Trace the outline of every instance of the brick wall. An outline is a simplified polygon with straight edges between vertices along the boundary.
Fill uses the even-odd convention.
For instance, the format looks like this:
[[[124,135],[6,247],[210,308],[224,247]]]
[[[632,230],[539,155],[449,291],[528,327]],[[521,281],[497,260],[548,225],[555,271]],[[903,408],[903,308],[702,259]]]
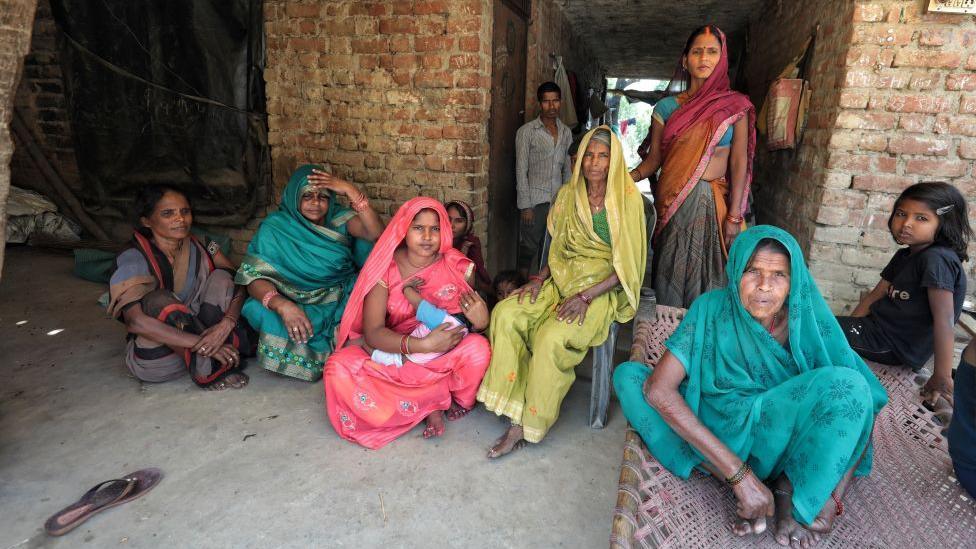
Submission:
[[[12,115],[13,97],[19,80],[24,57],[29,49],[33,21],[36,8],[36,0],[0,0],[0,274],[3,266],[7,195],[8,196],[11,172],[9,167],[13,149],[9,126]]]
[[[809,107],[809,118],[801,147],[797,151],[767,152],[762,137],[758,141],[753,183],[754,207],[758,221],[780,226],[790,231],[808,253],[818,211],[823,198],[827,159],[827,147],[838,111],[838,88],[844,77],[844,60],[851,36],[853,3],[849,0],[830,0],[817,2],[769,2],[750,24],[749,45],[743,70],[750,97],[758,111],[762,105],[769,85],[794,58],[800,54],[808,38],[816,33],[812,58],[811,85],[814,91]],[[774,26],[768,21],[778,21]]]
[[[970,221],[976,224],[976,17],[969,15],[926,14],[924,0],[857,2],[854,10],[852,44],[845,59],[846,73],[838,99],[840,109],[830,141],[824,193],[811,246],[811,264],[817,277],[839,291],[848,289],[843,301],[835,300],[836,308],[850,308],[856,295],[876,284],[881,269],[897,248],[885,226],[897,194],[908,185],[924,180],[940,180],[952,183],[969,199]],[[970,281],[969,293],[976,296],[976,261],[965,264]]]
[[[774,20],[791,22],[774,27],[754,25],[753,36],[759,38],[750,50],[750,74],[756,75],[755,63],[772,60],[767,74],[776,74],[794,53],[793,46],[776,58],[777,32],[795,36],[791,46],[805,39],[809,28],[818,22],[822,24],[814,57],[813,94],[808,128],[799,152],[760,153],[757,163],[757,211],[761,221],[777,223],[791,230],[804,244],[812,271],[835,311],[851,310],[861,292],[874,287],[881,269],[897,248],[885,226],[897,193],[909,185],[926,179],[952,182],[970,201],[970,221],[976,223],[976,58],[976,18],[970,15],[925,14],[926,0],[877,0],[851,2],[828,2],[814,13],[802,3],[778,4],[787,13],[775,13]],[[754,101],[759,105],[767,82],[749,78]],[[970,294],[976,295],[976,262],[966,263]]]
[[[376,209],[391,215],[403,201],[423,194],[443,200],[465,199],[474,205],[478,222],[475,229],[484,237],[487,215],[487,126],[490,92],[491,5],[488,0],[308,1],[267,0],[265,4],[267,51],[266,85],[275,183],[281,189],[293,169],[306,162],[327,163],[336,173],[364,187]]]
[[[60,61],[59,32],[52,15],[49,0],[38,0],[29,54],[24,61],[22,77],[16,93],[15,106],[22,119],[27,123],[45,157],[56,167],[67,185],[74,190],[81,190],[81,181],[74,153],[74,147],[64,91]],[[26,151],[17,151],[12,161],[12,184],[19,186],[34,189],[50,197],[64,209],[59,195],[50,188]]]
[[[560,6],[552,0],[533,0],[532,5],[531,23],[528,27],[527,45],[526,86],[525,96],[526,100],[525,121],[538,117],[538,103],[535,91],[541,83],[552,80],[554,75],[553,60],[549,54],[562,55],[565,68],[576,73],[581,83],[594,89],[599,93],[604,90],[606,74],[604,69],[594,55],[589,45],[573,31],[567,18]]]

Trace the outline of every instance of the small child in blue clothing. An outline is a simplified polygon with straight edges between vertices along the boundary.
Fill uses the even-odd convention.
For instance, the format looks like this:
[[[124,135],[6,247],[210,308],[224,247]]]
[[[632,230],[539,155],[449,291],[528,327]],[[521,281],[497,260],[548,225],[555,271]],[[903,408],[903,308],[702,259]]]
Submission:
[[[421,339],[442,324],[446,323],[450,324],[452,329],[460,327],[463,334],[467,334],[469,327],[466,318],[462,315],[455,316],[423,299],[417,288],[423,285],[423,280],[419,278],[413,278],[404,284],[402,291],[404,296],[412,306],[416,308],[415,318],[421,323],[411,332],[410,336]],[[383,365],[394,365],[399,368],[403,366],[404,360],[408,360],[416,364],[425,364],[445,353],[393,353],[374,349],[371,354],[371,360]]]
[[[957,478],[964,489],[976,499],[976,338],[968,344],[964,351],[955,377],[954,398],[953,404],[954,410],[952,420],[946,434],[951,458]]]
[[[897,251],[881,273],[881,279],[875,288],[861,300],[850,316],[837,318],[852,348],[865,359],[881,363],[906,365],[917,370],[935,353],[934,373],[922,388],[922,397],[933,404],[940,395],[951,403],[953,387],[952,373],[954,326],[960,315],[966,291],[966,277],[961,263],[968,260],[967,246],[974,233],[969,224],[965,199],[955,187],[943,182],[922,182],[906,188],[895,202],[888,226],[895,242],[906,247]]]

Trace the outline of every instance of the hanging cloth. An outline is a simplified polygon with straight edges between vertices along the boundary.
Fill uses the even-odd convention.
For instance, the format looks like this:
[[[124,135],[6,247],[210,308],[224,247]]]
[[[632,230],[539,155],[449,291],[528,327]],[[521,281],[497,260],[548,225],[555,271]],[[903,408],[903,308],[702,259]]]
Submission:
[[[575,128],[578,124],[578,120],[574,103],[572,89],[561,56],[557,56],[557,65],[554,77],[555,82],[559,87],[561,91],[561,96],[560,119],[571,129]]]

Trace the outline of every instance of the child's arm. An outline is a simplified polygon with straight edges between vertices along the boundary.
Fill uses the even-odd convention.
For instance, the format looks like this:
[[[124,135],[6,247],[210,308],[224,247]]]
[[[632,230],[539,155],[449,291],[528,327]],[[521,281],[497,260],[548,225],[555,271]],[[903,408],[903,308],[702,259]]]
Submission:
[[[949,290],[937,288],[927,288],[928,297],[933,320],[934,344],[934,373],[922,388],[923,399],[933,404],[941,394],[948,402],[952,402],[953,381],[951,376],[954,353],[954,310],[953,293]]]
[[[886,295],[891,285],[889,281],[881,279],[872,291],[862,297],[858,304],[852,312],[850,316],[855,317],[863,317],[868,315],[872,304],[882,298]]]
[[[424,281],[418,277],[414,277],[406,282],[403,286],[402,291],[404,296],[412,306],[416,309],[422,300],[421,294],[419,292],[418,288],[423,287]]]

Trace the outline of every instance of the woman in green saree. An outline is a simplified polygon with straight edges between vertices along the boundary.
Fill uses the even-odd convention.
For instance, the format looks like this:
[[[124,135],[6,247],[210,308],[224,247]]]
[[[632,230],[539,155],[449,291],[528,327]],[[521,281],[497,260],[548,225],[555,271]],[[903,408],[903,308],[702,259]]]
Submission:
[[[600,345],[607,337],[611,322],[625,322],[634,317],[647,258],[647,242],[642,195],[627,174],[620,142],[607,126],[601,126],[584,135],[572,178],[560,189],[548,217],[548,230],[552,237],[547,266],[514,294],[499,303],[491,315],[490,331],[493,358],[476,397],[488,410],[511,419],[511,427],[493,445],[487,456],[494,459],[510,452],[525,442],[539,443],[557,419],[561,403],[575,379],[575,369],[590,347]]]
[[[729,286],[700,295],[666,345],[668,350],[652,372],[642,363],[628,362],[617,367],[613,384],[625,414],[656,459],[674,474],[686,479],[695,467],[727,481],[738,500],[733,531],[739,535],[764,532],[767,516],[776,515],[776,540],[783,545],[806,548],[819,540],[843,511],[842,496],[851,476],[869,474],[872,465],[870,440],[875,416],[888,400],[884,389],[862,360],[852,350],[811,277],[797,243],[786,231],[770,226],[756,226],[741,233],[733,243],[726,269]]]
[[[279,209],[264,220],[250,245],[234,282],[248,287],[249,297],[241,312],[259,333],[258,360],[262,367],[274,372],[308,381],[320,380],[325,360],[333,350],[335,329],[338,325],[356,278],[358,270],[384,226],[364,194],[352,184],[322,171],[319,166],[305,165],[293,173],[285,189]],[[347,196],[352,209],[339,205],[336,194]]]

